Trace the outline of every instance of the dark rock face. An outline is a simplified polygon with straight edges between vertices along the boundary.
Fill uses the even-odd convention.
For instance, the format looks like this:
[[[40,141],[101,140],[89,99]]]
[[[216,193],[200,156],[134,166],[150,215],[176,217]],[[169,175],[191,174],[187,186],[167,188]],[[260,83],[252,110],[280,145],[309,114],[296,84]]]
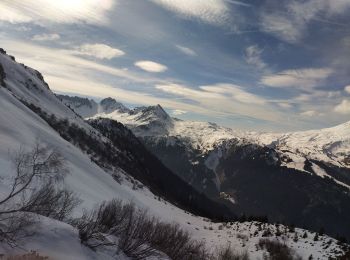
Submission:
[[[0,85],[6,87],[5,78],[6,78],[6,74],[2,65],[0,63]]]
[[[133,133],[122,124],[109,119],[97,119],[88,121],[91,125],[112,142],[112,145],[122,151],[113,161],[117,163],[119,167],[128,172],[135,178],[148,186],[153,193],[161,195],[169,201],[191,212],[214,219],[236,219],[232,211],[222,204],[212,200],[202,193],[197,191],[185,181],[180,178],[170,170],[155,156],[150,152],[146,148],[139,139],[135,137]],[[125,159],[120,158],[125,155]],[[108,157],[107,153],[104,157]],[[114,151],[107,151],[109,153]]]
[[[348,219],[350,212],[350,191],[329,178],[321,178],[311,171],[311,163],[316,163],[326,169],[329,175],[343,178],[344,183],[349,183],[350,173],[348,169],[339,168],[320,162],[311,161],[305,165],[312,174],[282,166],[283,158],[272,148],[260,146],[255,144],[239,144],[231,141],[229,148],[219,160],[214,173],[204,165],[210,154],[203,155],[198,151],[188,149],[183,140],[169,140],[175,137],[165,137],[161,139],[143,138],[143,141],[149,150],[153,153],[171,170],[198,190],[215,199],[222,194],[230,194],[233,198],[236,204],[227,204],[238,214],[261,216],[267,216],[272,221],[295,225],[317,231],[323,228],[331,235],[335,236],[340,235],[350,238],[350,223]],[[218,190],[213,181],[215,176],[220,183]],[[166,145],[169,141],[173,145]],[[194,160],[197,164],[191,164]]]
[[[172,137],[156,138],[156,140],[151,137],[144,137],[142,140],[148,149],[160,159],[167,167],[173,171],[180,177],[195,188],[197,191],[202,192],[213,198],[217,197],[218,191],[215,182],[216,177],[214,172],[205,166],[205,160],[200,151],[194,150],[190,150],[176,137]],[[167,145],[170,141],[171,145]]]
[[[125,107],[122,103],[116,101],[115,99],[111,98],[106,98],[101,101],[100,104],[104,112],[109,113],[117,110],[125,113],[129,111],[129,109]]]
[[[220,164],[218,170],[224,173],[226,177],[221,188],[225,191],[233,192],[237,203],[236,207],[238,211],[244,212],[248,214],[258,215],[265,214],[272,220],[284,223],[294,224],[301,227],[306,227],[316,231],[325,228],[329,234],[335,236],[339,234],[350,237],[350,223],[347,216],[350,214],[350,193],[348,189],[339,185],[329,178],[322,178],[318,176],[281,166],[279,157],[275,164],[271,164],[271,155],[275,159],[274,151],[269,148],[263,147],[252,149],[249,147],[239,147],[233,152],[229,154]]]

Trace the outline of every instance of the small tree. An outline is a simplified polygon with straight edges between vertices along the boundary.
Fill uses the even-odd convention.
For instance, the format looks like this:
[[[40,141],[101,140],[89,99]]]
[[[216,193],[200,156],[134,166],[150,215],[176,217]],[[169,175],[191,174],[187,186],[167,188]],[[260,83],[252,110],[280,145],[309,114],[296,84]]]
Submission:
[[[33,218],[27,213],[32,212],[55,218],[62,220],[67,216],[78,203],[77,198],[69,190],[59,190],[55,188],[54,184],[63,179],[68,172],[66,167],[64,158],[54,149],[50,149],[41,145],[37,141],[32,150],[27,151],[21,148],[16,152],[10,155],[14,169],[14,176],[10,179],[9,188],[7,192],[4,196],[0,198],[0,241],[8,243],[11,246],[17,246],[16,240],[23,236],[31,235],[26,231],[26,227],[34,223]]]
[[[293,241],[296,242],[298,242],[298,233],[296,232],[295,231]]]

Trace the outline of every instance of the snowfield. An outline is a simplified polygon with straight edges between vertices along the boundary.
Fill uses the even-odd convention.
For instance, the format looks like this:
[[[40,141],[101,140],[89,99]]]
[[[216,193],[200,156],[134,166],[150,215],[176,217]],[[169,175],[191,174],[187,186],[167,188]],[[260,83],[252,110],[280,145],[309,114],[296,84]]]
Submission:
[[[89,156],[73,145],[65,140],[42,119],[19,101],[21,99],[40,107],[49,114],[54,114],[60,118],[65,118],[96,135],[95,131],[87,123],[59,100],[38,77],[35,71],[15,62],[8,55],[0,54],[0,63],[4,67],[6,75],[5,81],[6,87],[0,87],[0,174],[1,178],[0,195],[8,189],[8,183],[13,173],[9,152],[18,150],[19,146],[29,150],[37,140],[50,147],[55,147],[66,159],[70,173],[65,180],[65,185],[79,195],[83,202],[74,212],[74,216],[80,216],[83,209],[90,209],[100,202],[117,198],[127,202],[132,202],[138,207],[147,209],[150,214],[164,221],[178,223],[192,234],[195,239],[203,240],[211,250],[230,244],[238,251],[247,251],[253,259],[261,259],[266,252],[256,247],[266,228],[270,229],[272,233],[269,239],[279,239],[292,248],[299,255],[306,259],[311,255],[316,259],[326,259],[330,256],[335,256],[343,252],[335,240],[326,236],[321,236],[319,241],[313,241],[315,234],[310,232],[299,229],[295,230],[299,237],[298,241],[293,241],[294,233],[289,232],[286,227],[281,225],[282,235],[276,237],[276,226],[269,224],[263,224],[254,222],[234,223],[229,225],[221,223],[213,223],[206,219],[188,213],[165,201],[160,200],[145,187],[134,190],[129,174],[119,171],[122,180],[120,184],[114,180],[109,172],[103,170],[90,160]],[[77,230],[70,225],[54,220],[39,216],[39,222],[35,228],[37,232],[35,236],[26,238],[22,243],[21,248],[11,249],[2,243],[0,253],[20,253],[27,251],[34,250],[53,259],[81,260],[86,259],[112,259],[113,252],[94,252],[80,244]],[[167,126],[174,124],[170,130],[170,135],[186,135],[196,141],[192,144],[207,149],[222,139],[236,137],[237,134],[228,129],[205,123],[192,122],[190,123],[164,118]],[[322,132],[322,136],[314,137],[315,142],[323,147],[327,143],[341,139],[343,143],[338,146],[329,147],[327,151],[339,156],[342,152],[347,153],[349,144],[349,130],[346,124],[340,128],[343,132],[338,136],[331,138],[332,132],[339,128]],[[106,114],[97,114],[110,117],[127,124],[141,120],[149,120],[138,118],[139,114],[118,113],[114,112]],[[303,139],[296,134],[291,134],[280,138],[280,143],[286,145],[295,145],[292,140]],[[121,254],[118,259],[128,259]],[[307,238],[300,238],[306,232]],[[306,138],[311,139],[312,132]]]

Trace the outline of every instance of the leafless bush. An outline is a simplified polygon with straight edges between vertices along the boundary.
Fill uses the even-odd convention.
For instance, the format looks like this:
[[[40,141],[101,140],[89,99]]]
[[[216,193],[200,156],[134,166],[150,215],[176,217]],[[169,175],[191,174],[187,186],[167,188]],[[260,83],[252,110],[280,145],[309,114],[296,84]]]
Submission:
[[[178,224],[172,224],[164,223],[157,221],[154,226],[154,232],[151,243],[153,247],[165,253],[172,259],[176,260],[185,259],[183,260],[192,259],[208,259],[208,253],[203,243],[193,240],[188,232],[182,230]]]
[[[264,239],[260,239],[258,244],[258,248],[266,250],[269,254],[269,257],[266,259],[273,260],[297,260],[301,259],[300,256],[296,255],[287,245],[283,244],[276,240]]]
[[[43,146],[37,142],[31,151],[26,151],[22,148],[10,155],[14,168],[14,175],[10,182],[8,192],[0,200],[0,241],[8,243],[11,246],[16,246],[16,240],[21,237],[31,235],[25,231],[27,227],[35,222],[32,216],[29,212],[36,213],[61,220],[65,219],[75,206],[77,205],[78,201],[74,194],[67,190],[60,190],[55,188],[55,184],[63,179],[68,172],[66,167],[64,158],[56,151]]]
[[[29,199],[27,204],[23,209],[23,211],[31,212],[48,217],[62,221],[67,220],[71,214],[74,208],[80,204],[81,200],[76,196],[74,192],[66,189],[58,189],[53,183],[49,183],[38,190],[32,193]]]
[[[109,202],[104,202],[100,205],[90,212],[85,211],[82,217],[73,221],[72,224],[77,227],[79,231],[79,235],[81,242],[93,249],[105,245],[111,245],[111,242],[103,241],[103,234],[120,234],[122,230],[123,224],[126,220],[130,214],[129,212],[134,210],[133,206],[129,204],[124,206],[121,201],[117,200],[113,200]]]
[[[5,259],[7,260],[47,260],[50,258],[45,256],[40,256],[36,251],[32,251],[29,253],[21,255],[9,256]]]
[[[168,224],[161,222],[155,218],[149,217],[146,211],[142,211],[135,208],[133,204],[124,204],[120,201],[114,200],[112,201],[103,203],[90,213],[85,212],[81,218],[73,222],[79,231],[81,241],[91,248],[95,248],[108,245],[114,247],[133,259],[144,259],[150,256],[158,255],[158,251],[167,254],[172,260],[210,259],[204,245],[191,239],[190,235],[175,224]],[[107,238],[110,234],[118,238],[115,242]]]
[[[247,252],[239,253],[234,250],[231,246],[232,245],[228,245],[225,247],[223,247],[218,250],[217,251],[217,258],[216,256],[215,260],[249,260],[248,254]]]
[[[155,220],[148,217],[145,211],[138,211],[134,209],[134,210],[127,212],[129,213],[120,233],[121,234],[116,233],[115,235],[120,235],[118,246],[119,250],[123,251],[127,256],[131,257],[136,260],[139,259],[144,259],[149,256],[156,255],[156,250],[152,246],[152,237],[154,236],[155,228]]]

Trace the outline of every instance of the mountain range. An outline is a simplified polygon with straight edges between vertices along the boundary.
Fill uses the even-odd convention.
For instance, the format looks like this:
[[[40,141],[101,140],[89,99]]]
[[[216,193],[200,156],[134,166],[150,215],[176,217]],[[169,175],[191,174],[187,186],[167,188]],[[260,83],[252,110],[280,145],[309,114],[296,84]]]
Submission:
[[[58,96],[64,103],[86,119],[106,118],[120,122],[130,129],[161,162],[198,191],[203,193],[214,200],[225,199],[227,207],[231,208],[238,216],[243,214],[260,216],[265,215],[271,220],[309,228],[314,230],[325,229],[332,235],[350,235],[350,224],[346,217],[350,212],[350,122],[327,129],[288,133],[264,133],[239,131],[205,122],[186,121],[170,117],[160,105],[130,109],[111,98],[103,99],[100,103],[84,98],[64,96]]]
[[[40,72],[19,63],[0,48],[0,194],[5,194],[10,188],[13,172],[10,155],[19,149],[28,149],[39,140],[47,147],[53,147],[64,156],[69,172],[63,184],[80,196],[81,203],[73,213],[73,218],[104,201],[116,198],[126,202],[130,202],[162,221],[179,225],[198,241],[202,241],[207,247],[215,249],[228,243],[237,250],[247,252],[252,259],[260,259],[270,252],[259,244],[267,238],[276,239],[293,250],[304,259],[311,256],[321,259],[341,256],[348,247],[339,236],[349,236],[350,225],[347,220],[350,211],[349,178],[349,124],[317,131],[285,134],[270,134],[248,133],[225,128],[212,123],[183,121],[169,116],[160,105],[131,109],[111,98],[107,98],[98,103],[90,99],[57,95],[52,92]],[[1,252],[9,253],[36,250],[55,259],[115,259],[116,253],[108,248],[92,250],[80,243],[79,231],[71,224],[37,215],[38,224],[35,228],[36,234],[21,242],[21,248],[15,249],[0,241]],[[121,252],[117,259],[132,259]],[[319,232],[321,228],[336,239]],[[171,259],[163,254],[161,259]]]

